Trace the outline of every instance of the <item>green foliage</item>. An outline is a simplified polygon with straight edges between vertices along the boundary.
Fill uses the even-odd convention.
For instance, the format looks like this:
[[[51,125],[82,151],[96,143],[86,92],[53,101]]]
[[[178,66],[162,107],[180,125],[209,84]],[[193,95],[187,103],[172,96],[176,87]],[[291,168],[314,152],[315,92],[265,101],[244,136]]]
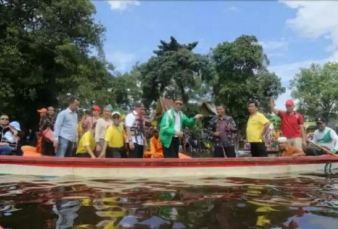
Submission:
[[[280,79],[274,74],[269,72],[266,68],[269,63],[269,61],[264,53],[261,45],[259,45],[257,38],[253,36],[241,36],[233,42],[225,42],[218,45],[212,51],[211,57],[217,73],[217,77],[213,86],[213,90],[215,97],[217,103],[221,103],[225,105],[229,114],[235,117],[239,127],[242,128],[244,127],[248,117],[247,109],[247,105],[250,99],[257,99],[264,111],[268,107],[269,97],[264,94],[271,86],[275,85],[277,89],[275,94],[276,96],[284,92],[285,90],[281,85]]]
[[[65,99],[68,93],[79,96],[83,106],[90,106],[90,102],[83,101],[96,100],[99,104],[116,103],[119,94],[106,92],[117,83],[118,79],[114,79],[111,73],[113,66],[105,61],[102,46],[104,27],[94,21],[95,7],[89,0],[70,0],[51,1],[48,5],[45,1],[33,0],[25,1],[6,1],[1,4],[0,23],[0,100],[5,102],[0,103],[0,110],[13,114],[19,115],[20,119],[36,117],[36,109],[50,105],[60,106],[64,107],[66,104]],[[96,52],[98,57],[93,56],[89,52]]]
[[[148,62],[140,66],[140,70],[142,78],[142,88],[145,105],[150,105],[151,101],[156,101],[158,97],[163,96],[171,98],[180,96],[186,104],[189,100],[189,92],[192,93],[198,87],[197,83],[212,77],[212,67],[211,67],[207,57],[193,52],[198,43],[194,42],[189,44],[180,44],[174,37],[170,37],[170,42],[160,41],[161,45],[158,46],[158,50],[153,51],[157,56],[150,58]]]
[[[292,81],[291,84],[292,96],[299,100],[299,109],[303,111],[306,117],[313,120],[319,116],[323,116],[324,118],[329,119],[335,118],[338,111],[338,63],[326,63],[323,67],[317,64],[313,64],[308,68],[304,68],[300,70],[300,71]]]

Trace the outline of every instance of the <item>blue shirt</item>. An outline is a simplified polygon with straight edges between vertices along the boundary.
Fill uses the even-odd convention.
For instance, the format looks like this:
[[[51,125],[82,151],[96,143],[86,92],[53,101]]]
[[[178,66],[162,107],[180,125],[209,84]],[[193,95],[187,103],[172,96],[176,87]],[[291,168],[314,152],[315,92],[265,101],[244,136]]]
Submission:
[[[61,137],[68,140],[73,142],[77,142],[78,140],[78,133],[77,129],[78,119],[77,113],[72,111],[68,108],[59,113],[56,119],[55,125],[54,128],[54,139],[55,141],[59,141],[59,137]]]

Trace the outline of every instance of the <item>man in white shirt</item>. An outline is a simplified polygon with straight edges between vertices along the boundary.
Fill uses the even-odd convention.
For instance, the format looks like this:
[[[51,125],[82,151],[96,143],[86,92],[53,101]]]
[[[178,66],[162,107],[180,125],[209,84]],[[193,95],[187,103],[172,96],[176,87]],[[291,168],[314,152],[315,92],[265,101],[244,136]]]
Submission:
[[[128,145],[129,151],[129,157],[132,158],[143,158],[144,147],[145,135],[144,129],[145,123],[144,115],[145,113],[145,109],[144,105],[140,102],[136,102],[134,106],[134,111],[133,111],[127,115],[125,119],[126,135],[126,141]]]
[[[319,145],[329,149],[331,151],[335,153],[337,153],[338,151],[338,137],[336,132],[331,128],[326,126],[326,120],[322,118],[317,118],[316,121],[318,128],[314,133],[313,136],[312,142]]]

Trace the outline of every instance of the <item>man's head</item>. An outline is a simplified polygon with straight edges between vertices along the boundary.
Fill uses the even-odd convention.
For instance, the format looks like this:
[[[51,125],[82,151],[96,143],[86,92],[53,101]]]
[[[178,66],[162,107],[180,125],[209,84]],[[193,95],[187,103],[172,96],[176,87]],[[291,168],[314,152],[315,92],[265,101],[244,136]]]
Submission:
[[[287,138],[285,137],[279,137],[278,140],[279,148],[280,150],[284,150],[287,146],[288,145],[287,140]]]
[[[101,110],[100,106],[96,105],[92,107],[92,114],[94,117],[98,117],[100,114]]]
[[[47,110],[48,115],[50,116],[54,116],[55,112],[55,111],[54,107],[50,106],[49,106]]]
[[[253,114],[257,112],[258,108],[258,103],[255,101],[250,101],[248,104],[248,110],[250,114]]]
[[[217,115],[219,116],[223,116],[225,113],[225,106],[222,104],[220,104],[216,106]]]
[[[80,102],[78,98],[76,97],[71,97],[69,100],[68,105],[69,109],[75,112],[78,110],[79,106],[79,102]]]
[[[105,107],[103,112],[104,118],[110,118],[112,116],[112,112],[113,108],[112,105],[108,104],[110,105],[108,105]]]
[[[174,109],[176,111],[180,111],[183,107],[183,100],[182,99],[178,97],[178,98],[175,99],[174,104],[175,102]]]
[[[46,108],[42,108],[36,111],[40,114],[41,119],[42,118],[47,116],[47,109]]]
[[[159,131],[157,127],[156,126],[153,130],[153,136],[156,138],[160,137],[159,136]]]
[[[113,124],[117,126],[120,125],[120,120],[121,114],[118,112],[116,111],[112,113],[112,116]]]
[[[7,126],[9,123],[9,116],[5,114],[2,114],[0,117],[0,125],[3,126]]]
[[[145,108],[143,103],[141,102],[136,102],[134,105],[135,110],[139,116],[140,114],[141,116],[145,114]]]
[[[326,120],[322,118],[317,118],[316,121],[317,126],[320,131],[324,129],[326,126]]]
[[[286,112],[290,113],[294,112],[295,105],[293,100],[287,100],[285,104],[286,108]]]

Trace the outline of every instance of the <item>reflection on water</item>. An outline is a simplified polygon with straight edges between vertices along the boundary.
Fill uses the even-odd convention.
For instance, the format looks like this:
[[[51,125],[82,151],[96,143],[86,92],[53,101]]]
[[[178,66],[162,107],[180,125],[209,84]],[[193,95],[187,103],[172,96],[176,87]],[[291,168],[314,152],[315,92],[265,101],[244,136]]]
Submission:
[[[338,229],[338,175],[304,174],[300,176],[267,178],[207,178],[195,180],[189,179],[161,181],[141,179],[136,180],[100,179],[86,180],[82,178],[51,178],[0,176],[0,227],[11,229],[71,229],[114,229],[121,228],[146,229],[150,228],[163,229],[249,229],[253,228],[276,229]]]

